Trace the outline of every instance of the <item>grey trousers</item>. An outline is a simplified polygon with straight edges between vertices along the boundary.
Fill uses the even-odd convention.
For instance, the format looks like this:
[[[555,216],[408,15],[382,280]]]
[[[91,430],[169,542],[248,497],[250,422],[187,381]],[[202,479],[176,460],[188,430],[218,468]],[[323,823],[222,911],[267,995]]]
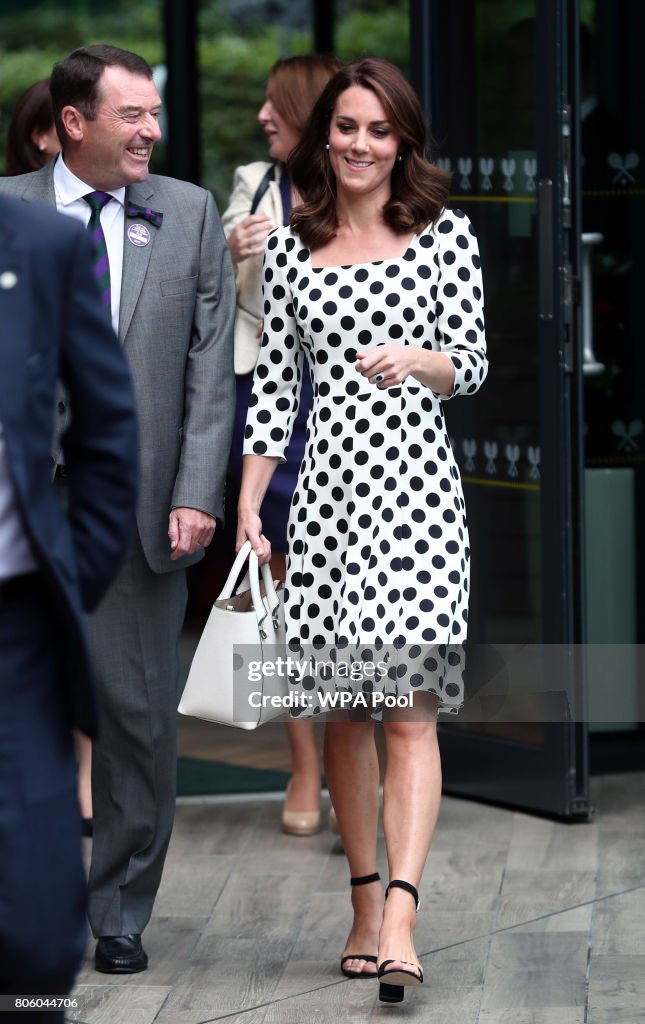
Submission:
[[[90,873],[88,918],[95,937],[141,933],[149,920],[160,881],[174,818],[176,786],[176,715],[178,680],[178,641],[184,617],[187,593],[184,570],[158,575],[148,567],[137,532],[123,566],[98,609],[88,619],[89,644],[96,676],[100,735],[93,747],[92,782],[94,833]]]

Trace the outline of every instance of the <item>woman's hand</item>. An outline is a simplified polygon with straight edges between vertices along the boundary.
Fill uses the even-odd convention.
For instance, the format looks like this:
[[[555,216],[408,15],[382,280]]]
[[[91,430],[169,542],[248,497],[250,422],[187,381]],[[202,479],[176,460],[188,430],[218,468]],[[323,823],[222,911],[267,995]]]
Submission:
[[[261,519],[257,513],[247,510],[238,510],[238,522],[235,551],[239,552],[246,540],[250,541],[253,549],[258,557],[260,566],[266,563],[271,559],[271,545],[268,539],[263,535]]]
[[[377,345],[365,352],[356,352],[357,359],[356,370],[378,388],[385,389],[402,384],[406,377],[415,370],[418,353],[417,346],[404,346],[396,344]]]
[[[274,225],[265,213],[257,213],[252,215],[248,215],[235,226],[229,235],[227,240],[234,264],[239,264],[250,257],[263,254],[267,237]]]
[[[363,353],[357,352],[356,369],[379,389],[385,389],[401,385],[409,374],[413,375],[416,383],[420,383],[439,395],[450,396],[454,390],[455,372],[454,365],[448,356],[443,353],[413,345],[404,346],[393,344],[377,345]]]

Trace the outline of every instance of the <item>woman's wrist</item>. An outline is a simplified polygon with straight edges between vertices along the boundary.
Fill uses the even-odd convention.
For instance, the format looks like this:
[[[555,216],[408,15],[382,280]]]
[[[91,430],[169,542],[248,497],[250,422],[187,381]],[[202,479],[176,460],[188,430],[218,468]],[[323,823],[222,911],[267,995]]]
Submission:
[[[410,372],[416,379],[436,393],[447,396],[452,393],[454,386],[455,371],[451,360],[443,353],[428,349],[417,348],[413,364],[413,368]]]

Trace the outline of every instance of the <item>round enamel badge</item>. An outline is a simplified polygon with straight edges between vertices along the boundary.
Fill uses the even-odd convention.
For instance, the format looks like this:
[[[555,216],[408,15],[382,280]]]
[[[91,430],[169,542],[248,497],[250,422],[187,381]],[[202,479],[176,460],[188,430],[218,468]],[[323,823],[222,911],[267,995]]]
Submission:
[[[151,235],[149,230],[144,224],[138,223],[133,223],[128,228],[127,234],[131,243],[136,246],[145,246],[149,243]]]

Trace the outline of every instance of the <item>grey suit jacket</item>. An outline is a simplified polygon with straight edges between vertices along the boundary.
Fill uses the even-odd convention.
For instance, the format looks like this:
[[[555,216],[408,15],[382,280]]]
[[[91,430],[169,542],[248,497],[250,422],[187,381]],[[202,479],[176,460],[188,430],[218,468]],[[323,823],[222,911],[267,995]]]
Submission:
[[[139,413],[141,482],[137,519],[142,544],[150,567],[159,573],[185,567],[204,557],[202,552],[172,562],[167,534],[169,510],[175,506],[192,507],[222,518],[224,481],[231,439],[235,398],[233,363],[233,337],[236,296],[233,269],[213,198],[208,191],[172,178],[150,175],[146,181],[127,187],[126,199],[164,214],[161,228],[139,218],[125,218],[123,275],[121,296],[119,334],[129,361]],[[0,192],[55,205],[52,163],[37,172],[0,180]],[[149,244],[140,247],[129,242],[127,228],[136,221],[144,224],[151,234]]]

